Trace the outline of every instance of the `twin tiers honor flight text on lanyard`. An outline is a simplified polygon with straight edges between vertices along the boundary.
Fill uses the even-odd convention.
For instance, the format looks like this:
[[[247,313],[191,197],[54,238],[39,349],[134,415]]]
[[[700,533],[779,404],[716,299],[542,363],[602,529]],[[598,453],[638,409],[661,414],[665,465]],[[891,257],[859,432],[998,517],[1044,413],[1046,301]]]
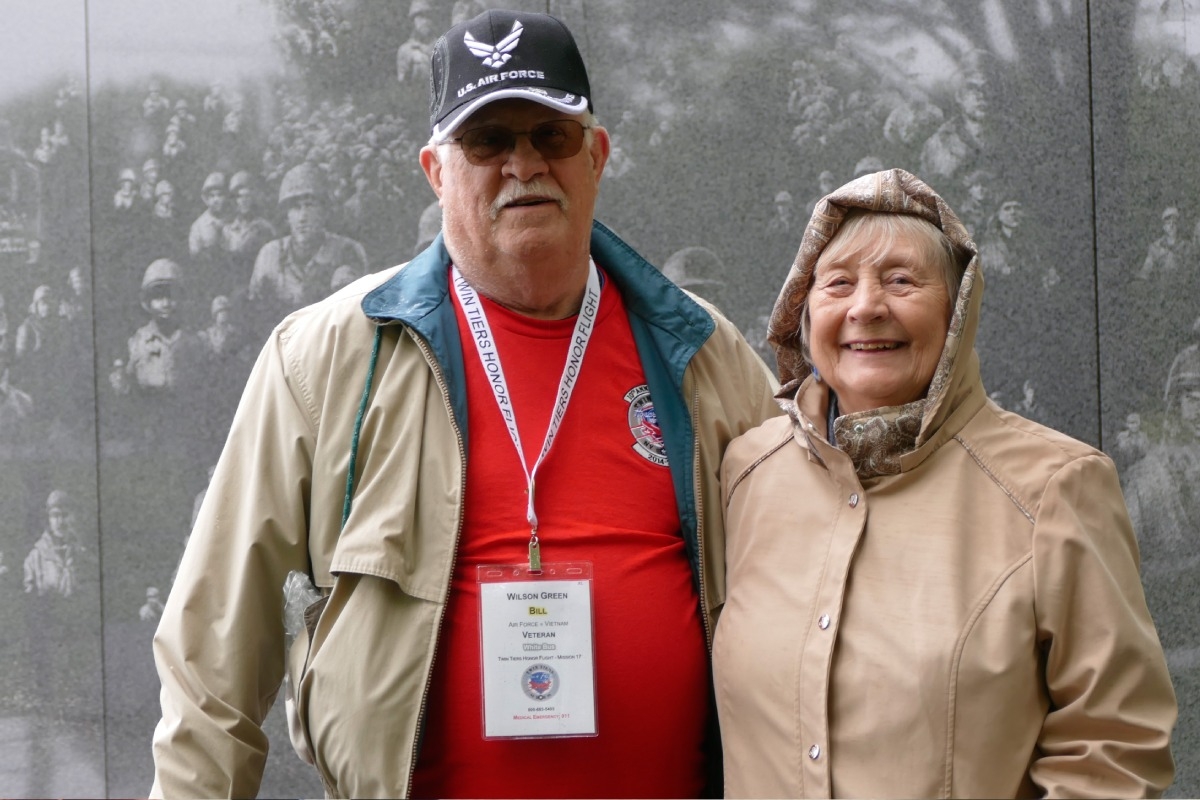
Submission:
[[[601,291],[598,269],[590,262],[588,279],[541,452],[531,468],[527,465],[505,376],[486,313],[473,287],[453,267],[452,282],[471,331],[478,355],[526,476],[527,492],[527,519],[531,527],[528,564],[479,566],[481,651],[485,738],[514,738],[597,735],[591,564],[584,562],[542,563],[535,501],[536,473],[550,450],[568,406],[597,319]]]

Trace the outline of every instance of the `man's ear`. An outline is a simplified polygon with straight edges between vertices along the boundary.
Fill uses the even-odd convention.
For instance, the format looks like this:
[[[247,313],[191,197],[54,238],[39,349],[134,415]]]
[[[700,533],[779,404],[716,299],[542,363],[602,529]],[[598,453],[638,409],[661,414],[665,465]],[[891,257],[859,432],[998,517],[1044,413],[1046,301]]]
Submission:
[[[593,159],[593,164],[595,180],[599,183],[603,171],[611,152],[611,139],[605,127],[597,125],[592,132],[591,154]]]
[[[426,145],[420,150],[419,161],[429,184],[440,200],[442,193],[441,164],[436,145]]]

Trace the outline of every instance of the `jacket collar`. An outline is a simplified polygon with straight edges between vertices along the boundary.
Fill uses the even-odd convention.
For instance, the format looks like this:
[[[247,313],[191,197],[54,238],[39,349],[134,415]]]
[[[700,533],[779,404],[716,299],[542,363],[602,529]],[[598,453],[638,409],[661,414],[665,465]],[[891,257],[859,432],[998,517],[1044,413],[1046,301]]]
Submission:
[[[451,261],[444,245],[443,237],[440,232],[431,244],[385,282],[371,291],[364,297],[361,306],[367,317],[381,324],[398,321],[413,325],[430,314],[445,300],[448,289],[447,271]]]
[[[621,289],[628,311],[694,349],[704,342],[716,327],[709,314],[608,228],[598,221],[593,223],[590,245],[592,257]],[[448,292],[448,268],[451,262],[440,232],[432,243],[390,279],[366,295],[362,303],[364,314],[378,323],[402,322],[421,332],[424,322],[445,302]]]

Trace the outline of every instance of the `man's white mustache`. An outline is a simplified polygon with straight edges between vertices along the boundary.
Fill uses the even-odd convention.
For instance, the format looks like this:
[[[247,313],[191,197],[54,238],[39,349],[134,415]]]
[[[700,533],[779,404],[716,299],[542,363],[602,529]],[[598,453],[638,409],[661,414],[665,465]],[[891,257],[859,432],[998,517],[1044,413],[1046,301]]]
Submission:
[[[557,203],[563,211],[567,210],[569,203],[565,195],[556,188],[539,179],[526,182],[514,182],[504,186],[493,203],[491,209],[491,219],[496,219],[503,208],[509,204],[527,197],[547,198]]]

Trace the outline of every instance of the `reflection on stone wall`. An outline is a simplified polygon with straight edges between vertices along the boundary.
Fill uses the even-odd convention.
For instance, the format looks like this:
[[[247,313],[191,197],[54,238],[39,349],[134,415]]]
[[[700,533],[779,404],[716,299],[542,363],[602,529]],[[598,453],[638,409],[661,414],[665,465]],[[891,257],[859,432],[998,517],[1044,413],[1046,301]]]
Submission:
[[[150,637],[246,375],[264,337],[282,315],[365,273],[403,261],[437,234],[440,216],[415,159],[427,136],[427,50],[452,17],[497,3],[359,3],[348,0],[223,0],[188,10],[135,0],[84,9],[83,0],[57,0],[12,13],[47,67],[41,74],[10,68],[0,82],[0,617],[9,635],[0,638],[0,784],[11,794],[144,795],[151,776],[149,740],[158,712]],[[681,284],[715,301],[760,348],[767,316],[816,198],[857,174],[897,165],[925,177],[958,210],[979,241],[987,289],[979,344],[986,386],[996,402],[1105,448],[1117,460],[1142,544],[1145,582],[1181,697],[1176,796],[1200,793],[1200,614],[1194,598],[1200,555],[1192,486],[1200,467],[1200,284],[1200,199],[1183,166],[1196,163],[1200,33],[1191,2],[1151,2],[1119,11],[1073,0],[1040,0],[1021,13],[995,0],[968,5],[886,0],[847,6],[779,0],[694,3],[687,18],[638,0],[555,0],[504,5],[561,14],[576,32],[592,71],[596,111],[614,141],[597,214]],[[305,795],[321,789],[271,717],[273,742],[263,794]]]

